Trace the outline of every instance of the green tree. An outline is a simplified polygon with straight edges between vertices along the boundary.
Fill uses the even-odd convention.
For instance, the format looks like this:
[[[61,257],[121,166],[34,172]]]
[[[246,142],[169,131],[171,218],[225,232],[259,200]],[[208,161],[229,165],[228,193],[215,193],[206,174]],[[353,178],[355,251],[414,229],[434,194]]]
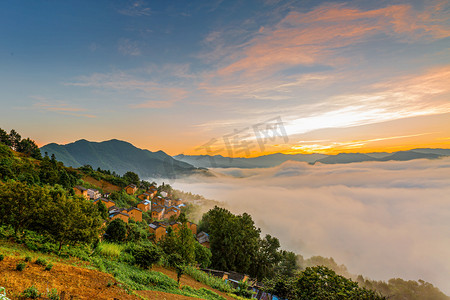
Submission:
[[[136,185],[137,186],[139,186],[140,182],[140,178],[139,178],[138,174],[134,173],[135,172],[127,171],[122,177],[127,183],[128,184],[132,183]]]
[[[103,220],[107,220],[108,218],[108,210],[105,204],[99,199],[98,201],[97,199],[96,206],[98,211],[100,215]]]
[[[90,243],[98,236],[101,223],[99,214],[94,205],[90,202],[81,197],[67,197],[66,193],[54,192],[53,200],[49,203],[40,219],[40,223],[43,230],[50,234],[59,244],[59,252],[61,251],[62,245],[68,243],[73,244],[79,242],[83,242]]]
[[[108,241],[117,242],[121,242],[125,241],[127,232],[127,228],[126,224],[123,220],[119,219],[113,219],[115,220],[111,221],[107,227],[106,232],[106,237],[105,237]]]
[[[145,269],[151,268],[152,265],[156,263],[160,260],[161,254],[160,250],[152,243],[148,244],[142,246],[138,246],[133,249],[132,254],[135,260],[135,263],[139,266]]]
[[[199,265],[200,263],[201,267],[206,268],[210,266],[211,262],[211,257],[212,255],[210,249],[206,248],[197,242],[193,245],[195,245],[195,260]]]
[[[259,248],[260,230],[256,228],[250,215],[246,214],[236,216],[227,210],[216,206],[208,212],[204,214],[200,223],[199,231],[204,231],[209,233],[210,237],[210,244],[212,256],[212,267],[221,270],[230,270],[248,274],[255,276],[254,271],[251,267],[253,260],[256,256]]]
[[[27,228],[35,221],[36,217],[43,213],[43,210],[47,203],[51,201],[48,191],[44,188],[37,186],[30,186],[25,183],[11,181],[4,184],[0,185],[0,223],[10,225],[13,227],[15,234]]]
[[[254,274],[260,281],[264,278],[269,278],[274,276],[277,265],[279,264],[282,258],[281,254],[278,250],[280,246],[279,240],[276,238],[266,234],[265,238],[259,241],[259,248],[253,261],[251,269],[251,273]]]
[[[39,148],[35,143],[35,142],[28,138],[20,141],[17,151],[18,151],[39,160],[42,159],[41,153]]]
[[[169,255],[168,254],[167,261],[170,267],[172,267],[176,270],[177,274],[177,281],[179,285],[181,277],[184,272],[185,263],[182,257],[177,253],[173,253]]]
[[[21,135],[13,129],[10,131],[9,138],[10,142],[10,146],[16,151],[17,151],[21,140]]]
[[[9,146],[11,145],[10,141],[9,136],[6,131],[0,128],[0,143],[1,143],[5,145]]]
[[[356,282],[336,274],[333,270],[323,266],[318,266],[314,267],[309,267],[304,270],[295,281],[296,299],[323,299],[340,300],[351,299],[366,300],[387,299],[384,297],[379,295],[373,291],[364,288],[360,288]]]

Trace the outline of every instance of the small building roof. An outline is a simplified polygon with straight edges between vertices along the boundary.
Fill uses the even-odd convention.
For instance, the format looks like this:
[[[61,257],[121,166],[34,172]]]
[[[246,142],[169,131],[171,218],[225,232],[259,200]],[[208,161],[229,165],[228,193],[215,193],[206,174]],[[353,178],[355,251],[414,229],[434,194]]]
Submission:
[[[82,191],[87,191],[87,189],[81,186],[75,186],[74,188],[78,189]]]

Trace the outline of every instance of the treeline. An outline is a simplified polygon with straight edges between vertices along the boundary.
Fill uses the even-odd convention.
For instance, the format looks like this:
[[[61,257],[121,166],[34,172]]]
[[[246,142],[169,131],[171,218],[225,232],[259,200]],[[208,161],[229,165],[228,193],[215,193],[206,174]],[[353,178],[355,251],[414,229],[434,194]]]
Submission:
[[[260,229],[256,227],[250,215],[246,214],[236,215],[225,209],[217,206],[204,214],[198,229],[209,233],[210,237],[211,259],[211,267],[220,270],[237,272],[247,274],[263,282],[267,291],[285,299],[370,299],[377,300],[386,298],[373,291],[359,287],[358,283],[337,274],[332,270],[326,267],[311,267],[301,270],[295,253],[281,250],[278,238],[267,235],[261,239]]]
[[[0,127],[0,143],[10,147],[15,151],[23,153],[36,159],[41,159],[42,157],[39,148],[34,141],[29,138],[25,139],[22,139],[21,135],[13,129],[11,130],[9,134],[4,130]]]
[[[43,187],[36,185],[31,185],[21,182],[9,181],[0,185],[0,225],[11,226],[14,230],[15,236],[19,237],[24,230],[28,230],[43,233],[58,243],[60,251],[63,244],[75,244],[79,242],[90,243],[98,237],[100,226],[102,221],[98,209],[90,202],[79,196],[71,196],[60,186],[49,186]]]
[[[0,181],[14,180],[43,186],[47,184],[52,185],[58,184],[68,189],[74,186],[81,177],[81,175],[75,170],[70,168],[66,168],[61,162],[57,162],[54,156],[50,157],[46,156],[38,161],[28,157],[17,157],[12,151],[10,147],[0,142]]]

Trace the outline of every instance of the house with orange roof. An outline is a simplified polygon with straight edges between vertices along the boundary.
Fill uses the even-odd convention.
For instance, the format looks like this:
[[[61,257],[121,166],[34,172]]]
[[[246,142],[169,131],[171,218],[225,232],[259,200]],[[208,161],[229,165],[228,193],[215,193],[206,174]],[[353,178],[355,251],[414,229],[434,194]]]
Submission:
[[[127,194],[131,195],[135,195],[133,194],[136,193],[137,189],[137,186],[134,184],[130,184],[123,189],[125,190]]]

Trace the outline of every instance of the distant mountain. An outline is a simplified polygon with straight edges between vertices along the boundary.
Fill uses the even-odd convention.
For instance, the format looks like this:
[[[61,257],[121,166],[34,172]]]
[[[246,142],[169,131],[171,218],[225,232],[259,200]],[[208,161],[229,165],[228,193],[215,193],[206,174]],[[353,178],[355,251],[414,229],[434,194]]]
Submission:
[[[184,155],[182,154],[174,156],[175,159],[188,163],[197,167],[210,168],[264,168],[277,166],[287,161],[300,161],[312,163],[321,158],[327,157],[327,155],[321,154],[295,154],[293,155],[277,153],[273,154],[250,158],[234,158],[224,157],[220,155],[211,156],[207,155]]]
[[[378,159],[365,154],[357,153],[342,153],[335,155],[331,155],[327,157],[320,159],[316,161],[324,164],[343,164],[356,162],[373,161],[379,160]]]
[[[429,148],[416,148],[418,149],[414,149],[411,151],[422,153],[435,154],[445,156],[450,156],[450,149]]]
[[[142,178],[155,178],[159,177],[164,178],[171,178],[182,175],[190,175],[196,173],[204,173],[204,170],[200,170],[188,163],[176,160],[162,151],[152,152],[148,150],[140,149],[127,142],[113,139],[108,141],[100,142],[92,142],[85,140],[81,140],[65,145],[60,145],[53,143],[44,146],[40,149],[43,156],[46,151],[50,157],[53,153],[57,160],[62,162],[67,166],[78,167],[89,164],[94,168],[99,168],[114,171],[119,174],[123,174],[128,171],[132,171],[138,174]]]
[[[219,155],[213,156],[203,155],[193,156],[181,154],[173,157],[176,159],[190,164],[197,167],[210,168],[264,168],[277,166],[287,161],[301,161],[313,164],[317,162],[325,164],[342,164],[369,161],[404,161],[416,159],[433,159],[445,156],[450,156],[450,149],[424,149],[415,149],[407,151],[402,151],[391,153],[386,152],[360,153],[341,153],[336,155],[312,154],[296,154],[292,155],[279,153],[250,158],[230,158]]]
[[[409,151],[403,151],[395,152],[394,154],[378,159],[381,161],[389,161],[393,160],[398,161],[406,161],[416,159],[424,159],[422,158],[431,159],[435,159],[446,155],[442,155],[430,153],[421,153],[411,150]]]

